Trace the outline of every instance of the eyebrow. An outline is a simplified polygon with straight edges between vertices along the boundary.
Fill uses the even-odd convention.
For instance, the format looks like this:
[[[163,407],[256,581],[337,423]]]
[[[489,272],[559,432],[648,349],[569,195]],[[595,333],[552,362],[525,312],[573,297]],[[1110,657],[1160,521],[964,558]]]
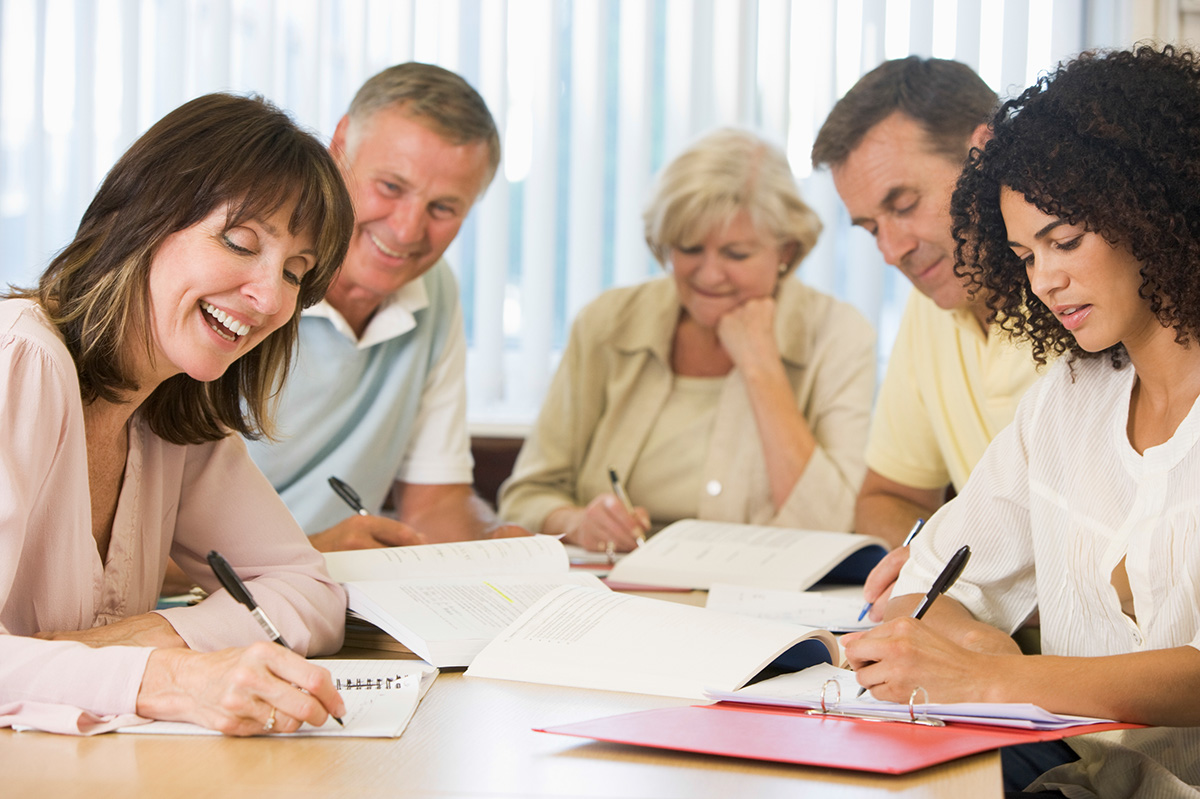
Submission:
[[[911,186],[901,185],[890,189],[880,202],[879,206],[886,210],[890,210],[894,208],[897,198],[902,194],[906,192],[915,191]],[[850,222],[854,225],[862,226],[864,223],[872,221],[874,217],[853,217]]]
[[[1034,234],[1034,240],[1042,240],[1047,235],[1055,229],[1060,226],[1067,224],[1066,220],[1059,219],[1049,223]],[[1008,246],[1025,246],[1018,242],[1008,240]]]
[[[413,183],[398,173],[388,171],[384,173],[386,179],[402,186],[407,189],[412,189]],[[445,195],[429,199],[429,203],[444,203],[457,205],[461,205],[465,203],[464,199],[457,195]]]

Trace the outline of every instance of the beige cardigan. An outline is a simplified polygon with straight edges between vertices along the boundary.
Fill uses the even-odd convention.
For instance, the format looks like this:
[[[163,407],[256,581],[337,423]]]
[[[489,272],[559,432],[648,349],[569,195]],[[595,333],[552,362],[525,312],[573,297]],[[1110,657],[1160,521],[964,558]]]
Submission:
[[[698,518],[812,529],[851,530],[855,498],[865,473],[864,454],[875,382],[875,334],[868,322],[850,306],[788,277],[781,282],[777,295],[776,334],[782,358],[799,406],[819,445],[782,509],[773,506],[761,442],[743,380],[735,367],[725,381],[703,471],[706,484],[715,479],[722,487],[716,496],[700,493]],[[538,418],[517,459],[512,476],[501,488],[499,513],[503,518],[539,532],[548,513],[565,505],[584,506],[597,495],[609,491],[608,467],[629,475],[672,389],[671,348],[680,308],[673,280],[668,277],[605,292],[580,312]]]

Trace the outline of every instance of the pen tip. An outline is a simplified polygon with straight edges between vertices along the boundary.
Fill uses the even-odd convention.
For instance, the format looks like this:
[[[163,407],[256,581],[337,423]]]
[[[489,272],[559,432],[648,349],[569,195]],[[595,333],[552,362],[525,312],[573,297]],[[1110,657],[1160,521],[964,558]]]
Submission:
[[[344,728],[345,726],[344,722],[343,722],[342,718],[335,716],[331,716],[336,723],[340,726]]]

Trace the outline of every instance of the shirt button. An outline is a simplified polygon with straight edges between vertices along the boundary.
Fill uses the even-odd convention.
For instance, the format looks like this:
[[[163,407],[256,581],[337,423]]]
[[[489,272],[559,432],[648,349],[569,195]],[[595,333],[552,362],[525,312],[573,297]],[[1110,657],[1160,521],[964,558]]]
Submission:
[[[722,485],[719,481],[714,479],[707,482],[705,488],[706,492],[709,496],[716,497],[722,492]]]

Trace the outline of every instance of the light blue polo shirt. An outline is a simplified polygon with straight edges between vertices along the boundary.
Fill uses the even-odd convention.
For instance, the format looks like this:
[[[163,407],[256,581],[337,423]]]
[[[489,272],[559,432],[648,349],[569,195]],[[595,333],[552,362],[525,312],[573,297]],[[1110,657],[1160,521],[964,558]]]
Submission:
[[[370,340],[370,326],[362,342],[355,341],[327,314],[305,314],[300,321],[299,349],[275,414],[278,442],[247,441],[249,452],[308,534],[319,532],[346,518],[352,511],[330,488],[327,477],[335,475],[351,484],[368,510],[378,513],[396,478],[415,434],[414,427],[427,379],[440,361],[455,323],[459,323],[457,283],[448,265],[443,259],[421,277],[428,303],[412,312],[416,324],[400,334],[377,341]]]

